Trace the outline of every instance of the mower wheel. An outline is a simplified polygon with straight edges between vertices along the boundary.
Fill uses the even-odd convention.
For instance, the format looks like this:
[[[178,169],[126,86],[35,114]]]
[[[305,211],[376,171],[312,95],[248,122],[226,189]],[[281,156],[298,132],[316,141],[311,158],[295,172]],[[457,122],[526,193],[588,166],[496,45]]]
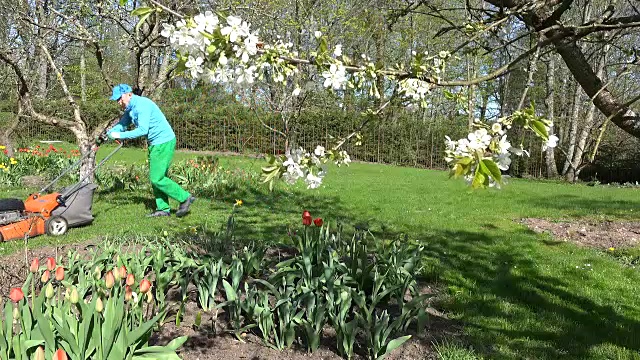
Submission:
[[[45,221],[45,228],[46,234],[54,236],[60,236],[66,233],[68,228],[68,223],[64,217],[60,216],[54,216]]]

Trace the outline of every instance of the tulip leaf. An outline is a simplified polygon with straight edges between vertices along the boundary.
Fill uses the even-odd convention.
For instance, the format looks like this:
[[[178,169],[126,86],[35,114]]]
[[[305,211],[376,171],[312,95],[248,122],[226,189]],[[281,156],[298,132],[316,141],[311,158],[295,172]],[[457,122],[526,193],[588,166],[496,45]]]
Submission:
[[[224,287],[227,300],[231,302],[237,300],[237,295],[235,291],[232,287],[227,281],[223,279],[223,287]]]
[[[390,353],[394,350],[399,347],[412,337],[410,336],[412,335],[407,335],[395,339],[389,342],[386,347],[385,352],[385,353],[377,357],[377,359],[383,359]]]

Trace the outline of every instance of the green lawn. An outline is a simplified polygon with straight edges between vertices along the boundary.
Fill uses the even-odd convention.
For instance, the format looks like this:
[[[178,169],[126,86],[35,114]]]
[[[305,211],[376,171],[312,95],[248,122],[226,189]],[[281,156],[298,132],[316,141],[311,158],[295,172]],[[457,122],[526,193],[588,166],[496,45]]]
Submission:
[[[284,240],[289,225],[299,225],[303,208],[332,222],[338,219],[347,224],[366,223],[378,238],[393,238],[405,234],[427,246],[425,275],[429,281],[442,287],[448,296],[440,306],[453,318],[464,323],[464,339],[477,355],[490,359],[640,359],[640,270],[624,266],[605,253],[568,244],[549,242],[547,235],[537,235],[516,222],[522,217],[539,217],[553,219],[588,218],[598,220],[637,220],[640,203],[637,189],[621,189],[512,179],[503,190],[472,191],[460,180],[448,180],[446,172],[366,164],[353,164],[349,167],[331,168],[323,188],[307,192],[302,185],[289,189],[279,185],[273,193],[260,189],[245,189],[213,199],[200,199],[194,204],[192,214],[182,219],[173,218],[145,219],[150,193],[97,193],[94,205],[95,221],[93,225],[72,230],[62,239],[54,239],[44,236],[32,239],[30,247],[61,242],[75,242],[103,235],[157,235],[190,231],[190,227],[198,227],[200,232],[213,231],[224,225],[235,199],[244,200],[237,217],[239,236],[248,240],[267,242]],[[262,160],[226,156],[222,161],[224,167],[245,167],[259,170]],[[125,148],[114,161],[144,161],[145,153]],[[28,195],[28,189],[0,190],[0,197]],[[21,242],[3,244],[0,254],[20,249]],[[178,154],[181,159],[192,154]],[[592,270],[582,270],[589,263]],[[100,149],[100,157],[108,150]]]

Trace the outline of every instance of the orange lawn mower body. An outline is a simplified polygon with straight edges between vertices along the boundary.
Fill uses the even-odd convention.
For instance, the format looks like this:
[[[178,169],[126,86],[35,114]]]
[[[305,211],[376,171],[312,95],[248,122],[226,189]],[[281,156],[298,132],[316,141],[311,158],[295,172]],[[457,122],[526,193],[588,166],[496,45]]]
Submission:
[[[69,228],[89,224],[93,221],[92,206],[93,194],[98,185],[84,182],[90,173],[76,183],[58,192],[43,194],[65,174],[80,163],[91,152],[88,152],[75,163],[39,192],[30,195],[26,200],[14,199],[0,199],[0,242],[21,239],[25,239],[45,234],[56,236],[64,235]],[[120,142],[118,147],[109,154],[95,167],[94,171],[99,167],[123,146]],[[96,145],[91,151],[97,151]]]

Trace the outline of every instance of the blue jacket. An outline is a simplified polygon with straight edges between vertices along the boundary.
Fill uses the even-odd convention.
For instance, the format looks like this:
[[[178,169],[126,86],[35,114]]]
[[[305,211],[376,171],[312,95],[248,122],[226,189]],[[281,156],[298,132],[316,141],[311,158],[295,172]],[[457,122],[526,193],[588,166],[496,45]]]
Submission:
[[[107,132],[120,132],[120,139],[133,139],[146,135],[149,145],[158,145],[175,139],[175,134],[163,113],[157,105],[151,100],[145,97],[136,95],[132,95],[129,104],[124,110],[124,114],[118,123]],[[125,131],[132,122],[136,128],[129,131]]]

